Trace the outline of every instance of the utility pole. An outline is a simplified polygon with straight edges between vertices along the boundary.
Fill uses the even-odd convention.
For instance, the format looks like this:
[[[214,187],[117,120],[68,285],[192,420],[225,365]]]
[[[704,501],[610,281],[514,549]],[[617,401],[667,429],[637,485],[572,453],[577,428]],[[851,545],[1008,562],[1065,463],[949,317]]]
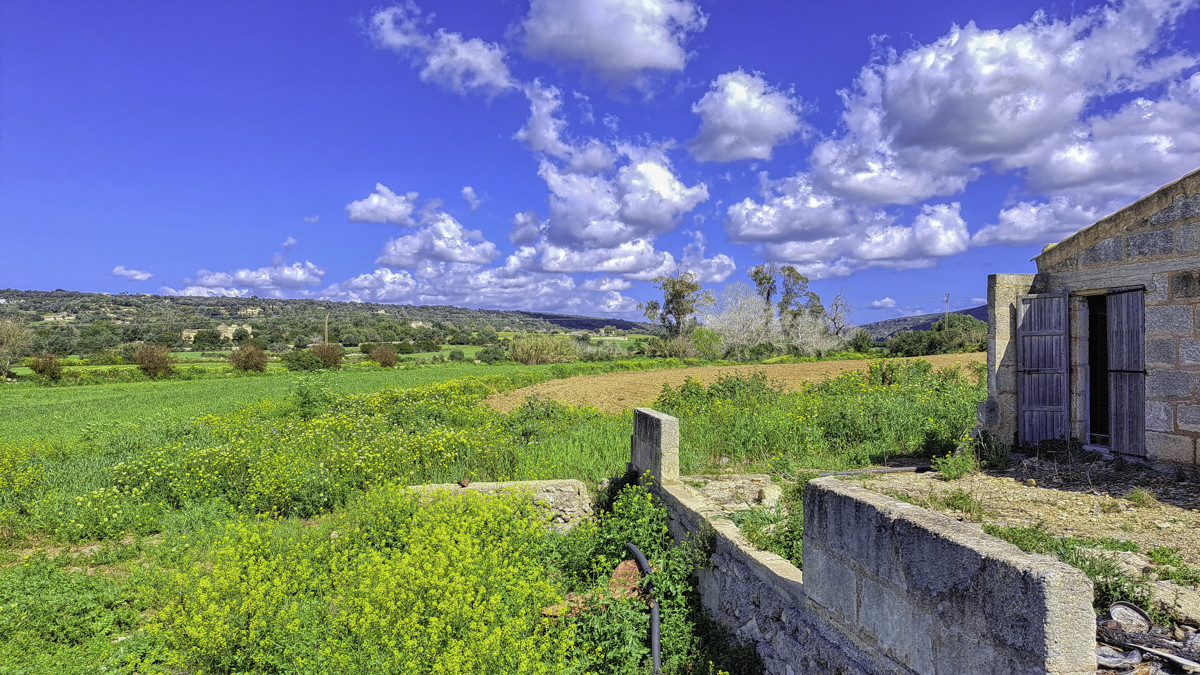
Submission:
[[[949,309],[949,304],[950,294],[946,293],[944,297],[945,303],[944,326],[944,331],[949,329],[948,319]]]
[[[324,343],[328,345],[328,323],[329,315],[328,312],[325,318],[324,335]],[[947,297],[948,299],[948,294]]]

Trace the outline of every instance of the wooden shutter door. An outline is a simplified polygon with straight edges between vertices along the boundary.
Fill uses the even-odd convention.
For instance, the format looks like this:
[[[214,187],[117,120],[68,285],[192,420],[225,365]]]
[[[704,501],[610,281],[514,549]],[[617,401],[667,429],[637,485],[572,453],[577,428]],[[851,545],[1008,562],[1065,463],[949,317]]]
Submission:
[[[1112,292],[1107,295],[1109,389],[1109,420],[1112,451],[1142,457],[1146,456],[1144,402],[1145,398],[1144,339],[1144,291],[1138,289]]]
[[[1021,444],[1037,443],[1046,440],[1067,439],[1069,424],[1069,375],[1067,298],[1065,294],[1022,295],[1018,298],[1017,337],[1018,439]]]

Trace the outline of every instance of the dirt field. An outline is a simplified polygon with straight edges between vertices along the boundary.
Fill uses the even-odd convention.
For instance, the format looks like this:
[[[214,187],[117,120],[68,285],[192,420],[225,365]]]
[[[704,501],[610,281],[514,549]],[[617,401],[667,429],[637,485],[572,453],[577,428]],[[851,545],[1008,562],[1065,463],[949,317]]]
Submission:
[[[796,389],[804,383],[822,380],[848,370],[865,370],[870,362],[866,360],[849,361],[826,361],[813,363],[702,367],[678,369],[589,375],[551,381],[494,395],[486,400],[487,404],[500,411],[508,411],[522,404],[529,395],[537,393],[565,403],[593,406],[604,412],[615,413],[649,404],[656,399],[665,383],[674,387],[683,383],[686,377],[693,377],[707,384],[722,376],[738,373],[750,374],[759,371],[765,372],[769,379],[780,383],[788,390]],[[935,369],[957,364],[986,363],[986,353],[981,353],[942,355],[920,357],[932,363]]]

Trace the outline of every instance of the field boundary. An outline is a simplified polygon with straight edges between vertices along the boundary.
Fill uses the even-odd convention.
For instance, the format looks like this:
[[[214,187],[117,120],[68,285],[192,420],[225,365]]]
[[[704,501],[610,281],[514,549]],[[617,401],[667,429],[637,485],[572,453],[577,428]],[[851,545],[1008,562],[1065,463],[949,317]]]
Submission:
[[[678,480],[678,420],[655,410],[635,410],[630,469],[639,473],[655,471],[653,489],[667,507],[673,537],[712,537],[712,565],[700,573],[701,601],[715,620],[743,640],[754,643],[770,673],[827,672],[906,673],[945,672],[990,672],[1003,665],[1004,672],[1074,674],[1095,673],[1095,621],[1091,606],[1092,584],[1082,572],[1047,556],[1031,555],[952,519],[833,478],[811,480],[805,491],[804,572],[781,557],[755,549],[730,520],[712,517],[721,510]]]

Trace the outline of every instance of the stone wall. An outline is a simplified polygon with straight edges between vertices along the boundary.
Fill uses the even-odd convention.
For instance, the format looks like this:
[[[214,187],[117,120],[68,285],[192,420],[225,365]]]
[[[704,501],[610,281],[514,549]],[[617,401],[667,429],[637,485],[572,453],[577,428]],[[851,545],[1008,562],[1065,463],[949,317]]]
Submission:
[[[551,526],[558,530],[569,530],[585,518],[592,514],[592,499],[585,485],[580,480],[569,479],[563,480],[496,482],[471,482],[465,488],[456,483],[414,486],[410,489],[426,492],[431,491],[441,491],[454,492],[473,491],[488,494],[496,494],[502,492],[521,492],[528,493],[533,501],[545,509],[550,519]]]
[[[1146,446],[1148,456],[1155,460],[1200,464],[1200,406],[1197,401],[1200,384],[1200,171],[1195,172],[1079,232],[1037,256],[1038,280],[1049,291],[1088,294],[1116,288],[1139,287],[1145,288]],[[1073,335],[1073,350],[1086,350],[1086,333]],[[1076,414],[1074,427],[1079,428],[1081,415]],[[1080,404],[1086,399],[1076,396],[1072,403]]]
[[[1014,308],[1017,295],[1033,292],[1065,292],[1070,296],[1071,356],[1071,434],[1083,440],[1088,431],[1087,295],[1120,288],[1145,288],[1146,448],[1148,457],[1154,460],[1200,464],[1200,302],[1200,171],[1196,171],[1044,250],[1036,259],[1038,275],[991,275],[988,279],[989,330],[988,351],[988,400],[978,405],[979,426],[1004,442],[1013,441],[1017,427],[1017,410]]]
[[[672,535],[712,537],[712,565],[700,573],[701,601],[714,619],[742,639],[754,643],[770,673],[1093,673],[1096,667],[1091,584],[1083,573],[1046,556],[1029,555],[954,520],[829,477],[810,482],[805,496],[804,573],[779,556],[754,549],[730,520],[710,518],[721,510],[678,479],[678,434],[656,434],[655,428],[679,428],[675,419],[648,409],[635,410],[632,469],[639,472],[661,467],[652,487],[668,509]]]
[[[987,363],[987,378],[988,398],[978,404],[978,422],[980,428],[989,432],[998,440],[1005,443],[1014,443],[1018,426],[1017,403],[1017,375],[1015,329],[1018,296],[1030,293],[1036,276],[1029,274],[994,274],[988,276],[987,291],[988,306]]]

